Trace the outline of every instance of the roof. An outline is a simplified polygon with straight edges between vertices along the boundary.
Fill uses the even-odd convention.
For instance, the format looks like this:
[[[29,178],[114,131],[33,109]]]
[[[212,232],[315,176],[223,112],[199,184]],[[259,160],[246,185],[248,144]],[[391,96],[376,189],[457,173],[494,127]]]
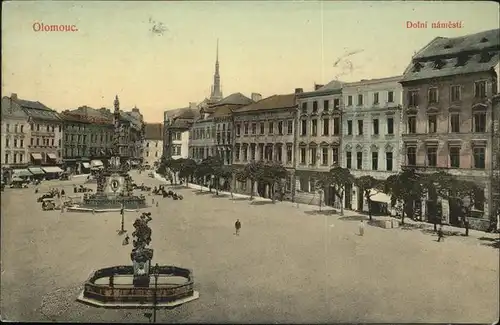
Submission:
[[[342,88],[344,83],[344,82],[337,80],[332,80],[327,84],[313,92],[320,92],[330,90],[337,90]]]
[[[186,108],[181,108],[164,111],[167,118],[172,119],[176,119],[180,118],[187,119],[194,119],[198,114],[196,109],[188,107],[184,107]]]
[[[266,98],[259,101],[246,106],[241,107],[234,110],[234,113],[239,113],[257,111],[277,109],[284,108],[291,108],[296,106],[295,94],[287,94],[285,95],[274,95]]]
[[[14,118],[22,118],[27,119],[28,115],[21,109],[19,105],[13,104],[15,105],[12,105],[11,98],[6,96],[2,98],[1,107],[1,111],[2,119],[11,117]]]
[[[238,92],[239,93],[234,93],[224,98],[218,102],[210,106],[213,106],[211,107],[225,105],[231,104],[229,105],[247,105],[253,103],[252,99],[249,98],[243,95],[242,93]]]
[[[220,117],[230,116],[233,111],[234,110],[238,108],[243,106],[244,105],[228,104],[227,105],[217,106],[212,116],[213,117],[215,118]]]
[[[148,140],[162,140],[163,138],[163,123],[146,123],[145,126],[145,139]]]
[[[500,45],[500,29],[490,30],[454,38],[438,37],[434,38],[433,40],[418,52],[413,58],[415,60],[419,60],[427,57],[455,55],[462,52],[472,52],[481,51],[487,49],[498,49]]]
[[[337,80],[332,80],[330,82],[314,91],[305,92],[297,93],[297,97],[300,98],[312,97],[324,95],[334,93],[341,93],[343,85],[345,84],[345,82]]]
[[[385,83],[386,82],[399,82],[403,76],[399,74],[399,76],[388,77],[371,79],[362,79],[358,81],[346,83],[343,84],[343,88],[350,87],[356,87],[369,85]]]
[[[24,112],[30,117],[34,119],[55,120],[59,121],[60,119],[56,111],[49,108],[43,104],[37,101],[33,101],[18,99],[20,98],[14,99],[11,97],[12,101],[19,105]]]

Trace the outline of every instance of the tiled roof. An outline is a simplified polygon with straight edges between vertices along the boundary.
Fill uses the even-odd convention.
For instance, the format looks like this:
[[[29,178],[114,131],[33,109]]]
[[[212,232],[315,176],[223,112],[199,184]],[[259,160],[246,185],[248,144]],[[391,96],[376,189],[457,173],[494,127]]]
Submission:
[[[13,101],[17,103],[28,116],[34,119],[50,120],[59,121],[60,119],[57,112],[47,107],[43,104],[37,101],[33,101],[18,99],[13,99]]]
[[[427,57],[440,56],[446,56],[455,55],[462,52],[472,52],[481,51],[487,49],[498,49],[500,45],[500,29],[495,29],[486,31],[454,38],[438,37],[434,39],[417,53],[413,58],[415,60],[419,60]]]
[[[180,119],[175,119],[173,123],[171,124],[171,128],[182,129],[189,129],[192,125],[193,123],[193,119],[186,119],[178,118]]]
[[[175,119],[180,118],[189,119],[193,119],[198,115],[197,110],[189,107],[184,107],[186,108],[181,108],[170,110],[165,111],[165,113],[169,119]]]
[[[241,113],[255,111],[269,110],[283,108],[291,108],[296,106],[295,94],[289,94],[285,95],[275,95],[271,96],[249,105],[238,108],[233,111],[235,113]]]
[[[319,92],[331,90],[340,90],[342,87],[344,83],[344,82],[337,80],[332,80],[327,84],[315,91],[313,92]]]
[[[253,101],[249,98],[243,95],[242,93],[238,92],[239,93],[234,93],[224,98],[218,102],[210,106],[213,106],[211,107],[225,105],[229,104],[234,105],[247,105],[252,103]]]
[[[33,101],[17,99],[16,101],[20,106],[24,108],[31,109],[46,110],[51,111],[51,109],[50,109],[43,104],[37,101]]]
[[[13,103],[9,97],[6,96],[2,98],[1,106],[1,110],[2,118],[6,118],[10,117],[17,118],[27,118],[28,116],[21,108],[20,106],[15,103]]]
[[[228,105],[223,105],[215,107],[215,110],[212,116],[212,117],[216,118],[221,117],[230,116],[233,110],[243,106],[243,105],[234,105],[226,104]]]
[[[146,123],[145,126],[145,139],[148,140],[162,140],[163,138],[163,123]]]

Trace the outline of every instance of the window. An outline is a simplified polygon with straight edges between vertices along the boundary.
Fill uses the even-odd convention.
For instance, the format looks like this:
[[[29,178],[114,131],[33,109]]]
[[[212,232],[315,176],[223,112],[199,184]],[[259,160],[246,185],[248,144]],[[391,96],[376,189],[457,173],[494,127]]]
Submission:
[[[323,105],[323,111],[327,112],[328,110],[329,112],[329,102],[328,100],[324,100]]]
[[[379,133],[379,120],[377,119],[373,119],[373,133],[374,135],[378,135]]]
[[[338,164],[338,160],[339,154],[338,148],[332,148],[332,165],[336,165]]]
[[[352,153],[350,152],[346,152],[346,168],[350,169],[351,167],[352,169]]]
[[[268,123],[268,133],[270,134],[274,134],[274,123],[270,121]]]
[[[13,156],[13,163],[16,164],[17,162],[17,153],[14,153]]]
[[[350,120],[348,121],[347,122],[347,135],[352,135],[352,121]]]
[[[302,147],[300,149],[300,162],[302,165],[306,164],[306,148]]]
[[[394,118],[390,117],[388,118],[387,119],[387,134],[394,134]]]
[[[248,123],[245,123],[244,126],[244,135],[248,135],[249,130],[249,126]]]
[[[334,126],[333,133],[335,135],[339,135],[340,133],[340,118],[334,118],[334,123],[333,128]]]
[[[451,86],[451,91],[450,89],[451,95],[451,101],[453,102],[460,101],[461,97],[461,90],[460,86]]]
[[[373,94],[373,103],[374,105],[378,105],[379,103],[379,93],[377,92]]]
[[[6,124],[6,132],[10,132],[10,124]]]
[[[236,136],[240,137],[239,136],[241,135],[241,126],[242,125],[238,124],[236,126]],[[197,137],[195,136],[195,138],[199,138]]]
[[[293,120],[288,120],[287,123],[287,132],[289,135],[293,134]]]
[[[363,156],[362,152],[357,152],[356,161],[357,159],[357,169],[362,169],[363,157]]]
[[[283,121],[279,121],[278,124],[278,133],[279,135],[283,135],[284,134],[283,129]]]
[[[386,170],[388,171],[392,171],[393,169],[393,153],[391,152],[386,152]]]
[[[434,167],[438,166],[437,165],[437,148],[435,147],[428,147],[427,150],[427,166]]]
[[[287,149],[286,158],[286,162],[288,163],[292,163],[292,158],[293,146],[291,144],[287,144],[286,151]]]
[[[363,135],[363,120],[359,120],[357,121],[358,127],[358,135]]]
[[[9,154],[5,154],[4,157],[4,161],[7,165],[9,162]]]
[[[34,144],[34,140],[32,137],[30,140],[30,145],[33,146]]]
[[[329,118],[325,118],[324,120],[323,118],[323,135],[328,136],[329,134]]]
[[[311,135],[313,136],[317,136],[317,127],[318,121],[317,119],[313,119],[311,122],[312,130]]]
[[[437,131],[437,115],[429,115],[428,118],[428,133],[436,133]]]
[[[486,81],[477,81],[479,82],[475,82],[475,98],[482,98],[486,97]]]
[[[302,108],[302,113],[305,113],[303,114],[307,113],[307,102],[303,102],[302,105],[301,110]]]
[[[317,149],[315,148],[310,148],[310,159],[311,165],[316,165],[317,161]]]
[[[438,101],[438,89],[436,88],[430,88],[428,91],[428,102],[431,103],[437,103]]]
[[[416,132],[416,116],[408,116],[408,133],[411,134],[415,134]]]
[[[362,106],[363,104],[363,96],[364,95],[360,94],[358,96],[358,101],[357,105],[359,106]]]
[[[158,152],[155,152],[155,157],[158,157]],[[176,155],[178,155],[177,153]]]
[[[51,139],[51,146],[54,146],[54,139]]]
[[[37,131],[40,131],[40,124],[37,124]]]
[[[17,139],[15,139],[14,138],[13,143],[14,148],[17,148]]]
[[[251,128],[251,134],[254,134],[252,135],[256,134],[257,129],[257,125],[256,123],[252,123]]]
[[[416,147],[408,147],[407,150],[407,165],[411,166],[415,166],[416,164]]]
[[[239,161],[240,159],[240,152],[241,148],[240,144],[236,144],[235,147],[235,161]]]
[[[301,135],[303,136],[307,135],[307,120],[301,120]]]
[[[353,104],[352,105],[353,100],[352,96],[348,96],[348,106],[352,106]]]
[[[32,131],[34,131],[34,125],[32,122],[30,125]]]
[[[252,160],[255,160],[256,158],[256,146],[255,144],[251,144],[250,147],[250,156]]]
[[[24,125],[21,125],[20,128],[20,133],[23,133],[24,131]],[[21,160],[22,162],[22,159]]]
[[[50,131],[50,127],[48,124],[46,127],[46,131],[49,132]]]
[[[20,147],[23,148],[24,148],[24,141],[22,138],[20,141]]]
[[[40,144],[40,140],[39,142],[40,138],[36,138],[36,145],[39,146]]]
[[[378,170],[378,152],[372,152],[372,170]]]
[[[450,147],[449,151],[450,161],[450,167],[455,168],[460,168],[460,147]]]
[[[392,91],[388,91],[388,101],[389,103],[393,103],[394,101],[394,92]]]
[[[482,133],[486,132],[486,114],[483,112],[479,113],[475,113],[474,116],[474,132],[478,133]]]
[[[16,123],[14,126],[14,133],[18,133],[18,126]]]
[[[334,110],[338,110],[340,107],[340,100],[341,99],[337,98],[335,99],[334,100]]]
[[[260,134],[264,134],[265,132],[265,124],[264,122],[260,122]]]
[[[248,159],[248,147],[249,146],[245,145],[243,147],[243,161],[247,161]]]
[[[278,162],[282,162],[282,147],[280,146],[278,146],[276,152],[276,158]]]
[[[322,165],[328,165],[328,149],[327,147],[323,147],[322,150]]]
[[[460,118],[459,114],[453,114],[451,115],[450,116],[450,120],[451,132],[454,133],[459,133],[460,131]]]
[[[485,169],[485,148],[483,147],[476,147],[473,149],[474,161],[474,168],[481,169]]]
[[[313,110],[312,108],[313,113],[317,113],[318,109],[318,103],[317,101],[313,101]]]
[[[419,96],[418,90],[408,91],[408,101],[409,107],[414,107],[418,106],[418,94]]]

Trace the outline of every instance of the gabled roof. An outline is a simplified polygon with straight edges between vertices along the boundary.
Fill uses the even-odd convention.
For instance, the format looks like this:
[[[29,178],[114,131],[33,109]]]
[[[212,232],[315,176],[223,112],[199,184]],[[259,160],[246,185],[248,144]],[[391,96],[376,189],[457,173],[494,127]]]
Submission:
[[[232,112],[236,113],[242,113],[247,112],[267,110],[288,108],[292,108],[296,106],[295,94],[287,94],[285,95],[274,95],[266,98],[259,101],[243,107],[237,108]]]
[[[238,108],[244,106],[242,105],[232,105],[228,104],[228,105],[217,106],[216,109],[213,114],[212,117],[216,118],[221,117],[230,116],[234,110]]]
[[[448,56],[457,54],[463,52],[474,52],[489,49],[498,49],[500,46],[500,29],[495,29],[454,38],[438,37],[435,38],[417,53],[413,58],[413,60],[419,60],[427,57],[442,56]]]
[[[19,99],[19,98],[15,99],[11,98],[13,102],[19,105],[24,112],[30,117],[34,119],[52,120],[59,121],[60,119],[57,112],[49,108],[43,104],[37,101],[32,101]]]
[[[337,80],[332,80],[327,84],[315,91],[313,92],[319,92],[331,90],[337,90],[342,88],[344,83],[344,82]]]
[[[145,140],[163,140],[163,123],[146,123],[145,126]]]
[[[17,118],[22,118],[27,119],[28,115],[24,112],[18,104],[12,102],[10,97],[5,96],[2,98],[1,107],[1,112],[2,118],[10,118],[8,117]]]
[[[247,105],[252,103],[253,101],[249,98],[243,95],[242,93],[238,92],[239,93],[234,93],[224,98],[218,102],[210,106],[213,106],[211,107],[230,104],[231,105]]]
[[[164,111],[167,118],[172,119],[180,119],[178,118],[187,119],[194,119],[198,114],[196,109],[188,107],[183,107],[185,108],[181,108]]]

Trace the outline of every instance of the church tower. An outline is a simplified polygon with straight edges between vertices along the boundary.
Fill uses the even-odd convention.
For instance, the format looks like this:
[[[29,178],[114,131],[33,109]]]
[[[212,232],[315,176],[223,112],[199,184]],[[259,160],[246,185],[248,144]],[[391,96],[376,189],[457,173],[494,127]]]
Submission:
[[[210,101],[212,102],[216,102],[222,99],[224,97],[223,96],[220,83],[219,64],[218,56],[219,50],[219,42],[217,38],[216,56],[215,71],[214,76],[214,80],[211,92]]]

